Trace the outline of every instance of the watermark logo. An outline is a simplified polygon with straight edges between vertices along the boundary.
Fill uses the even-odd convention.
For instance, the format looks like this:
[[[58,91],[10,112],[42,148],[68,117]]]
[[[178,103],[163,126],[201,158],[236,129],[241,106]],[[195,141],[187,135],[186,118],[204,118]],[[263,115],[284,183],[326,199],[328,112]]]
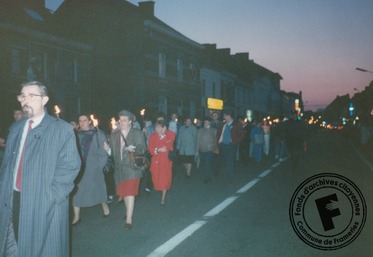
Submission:
[[[329,173],[323,173],[311,177],[304,181],[296,190],[290,202],[289,213],[291,224],[294,230],[300,239],[307,244],[317,249],[324,250],[335,250],[346,246],[353,242],[358,236],[362,230],[366,221],[367,213],[367,209],[365,200],[361,192],[353,182],[345,177],[337,174]]]

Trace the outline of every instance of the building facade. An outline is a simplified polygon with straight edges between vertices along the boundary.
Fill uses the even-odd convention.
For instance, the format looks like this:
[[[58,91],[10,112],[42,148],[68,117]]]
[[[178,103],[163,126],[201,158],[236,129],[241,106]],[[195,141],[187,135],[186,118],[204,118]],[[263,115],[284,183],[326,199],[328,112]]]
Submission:
[[[83,41],[93,46],[92,87],[93,101],[99,104],[100,108],[93,111],[106,120],[115,115],[122,109],[129,109],[138,115],[141,109],[145,109],[145,113],[162,113],[167,116],[173,111],[180,115],[193,117],[200,114],[200,96],[201,98],[199,75],[200,69],[199,64],[200,52],[203,46],[186,37],[154,16],[154,1],[141,2],[138,7],[126,1],[114,0],[109,3],[103,0],[82,1],[78,0],[66,0],[54,14],[54,25],[61,35]],[[79,29],[69,30],[74,24],[79,24]]]
[[[0,100],[2,106],[0,112],[2,131],[6,129],[13,120],[13,110],[21,108],[15,97],[19,92],[19,85],[24,82],[37,80],[47,85],[50,97],[48,108],[50,114],[54,112],[53,105],[58,105],[61,110],[61,117],[68,119],[76,118],[77,114],[90,107],[90,68],[91,60],[90,55],[91,47],[83,43],[58,36],[52,32],[48,24],[51,14],[44,8],[43,1],[33,3],[18,1],[14,3],[2,3],[0,10],[0,56],[0,73],[2,78]]]
[[[205,44],[204,56],[204,60],[201,71],[201,79],[203,96],[202,100],[203,104],[202,107],[205,115],[214,110],[208,110],[205,99],[210,98],[218,98],[224,101],[224,108],[233,112],[235,116],[246,116],[248,112],[255,118],[262,118],[271,115],[278,116],[283,115],[282,102],[282,94],[280,88],[280,82],[283,78],[277,73],[275,73],[261,66],[250,60],[248,53],[239,53],[232,55],[229,49],[217,49],[215,44]],[[219,89],[219,94],[215,93]]]

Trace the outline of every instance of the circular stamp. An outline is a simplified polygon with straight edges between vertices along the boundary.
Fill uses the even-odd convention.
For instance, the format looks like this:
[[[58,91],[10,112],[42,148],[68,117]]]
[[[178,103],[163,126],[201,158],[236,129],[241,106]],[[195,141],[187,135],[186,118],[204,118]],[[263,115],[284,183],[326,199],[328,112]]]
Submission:
[[[316,249],[323,250],[335,250],[346,246],[353,242],[359,235],[363,228],[366,221],[367,213],[367,209],[365,200],[360,190],[352,181],[341,175],[330,173],[321,173],[313,176],[305,180],[295,191],[290,202],[289,211],[290,221],[293,228],[297,235],[302,241]]]

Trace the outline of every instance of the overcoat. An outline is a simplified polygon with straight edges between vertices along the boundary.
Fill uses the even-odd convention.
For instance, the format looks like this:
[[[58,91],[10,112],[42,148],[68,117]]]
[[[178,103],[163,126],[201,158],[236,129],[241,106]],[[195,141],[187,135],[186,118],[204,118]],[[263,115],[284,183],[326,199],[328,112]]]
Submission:
[[[77,190],[73,198],[73,203],[74,207],[90,207],[100,203],[106,202],[107,198],[107,193],[104,174],[102,170],[106,163],[107,163],[108,155],[104,148],[105,136],[102,131],[98,131],[93,134],[87,157],[87,160],[83,161],[85,165],[82,165],[81,175],[78,176],[82,178],[79,178],[77,186]],[[78,136],[81,141],[81,136],[79,131]]]
[[[68,219],[69,195],[74,186],[74,180],[79,171],[81,162],[77,147],[75,134],[71,125],[46,113],[41,123],[30,131],[25,142],[26,146],[23,159],[22,182],[20,205],[18,248],[18,257],[69,257],[69,223]],[[23,119],[13,124],[9,132],[3,161],[0,172],[0,256],[4,257],[6,248],[14,244],[14,239],[10,241],[8,235],[12,234],[12,217],[13,179],[18,151],[24,127],[27,119]]]
[[[176,136],[174,132],[167,130],[165,133],[165,137],[161,139],[156,132],[150,135],[148,150],[152,157],[150,169],[155,190],[166,190],[170,189],[172,180],[172,161],[169,160],[168,156],[169,152],[174,150],[173,146],[174,142]],[[166,152],[159,152],[155,153],[155,148],[161,148],[166,146],[167,150]]]
[[[117,130],[111,134],[110,139],[112,154],[114,158],[115,170],[114,176],[116,185],[119,185],[123,180],[127,180],[141,178],[143,175],[143,171],[138,169],[134,169],[132,165],[129,152],[125,150],[122,151],[123,155],[121,159],[121,130]],[[145,134],[140,130],[135,128],[131,128],[127,136],[126,140],[128,144],[135,146],[135,155],[142,155],[146,152]]]
[[[183,124],[178,132],[177,137],[177,150],[179,150],[179,154],[181,155],[185,155],[194,156],[196,153],[197,133],[197,128],[193,125],[192,125],[188,127],[184,125]]]

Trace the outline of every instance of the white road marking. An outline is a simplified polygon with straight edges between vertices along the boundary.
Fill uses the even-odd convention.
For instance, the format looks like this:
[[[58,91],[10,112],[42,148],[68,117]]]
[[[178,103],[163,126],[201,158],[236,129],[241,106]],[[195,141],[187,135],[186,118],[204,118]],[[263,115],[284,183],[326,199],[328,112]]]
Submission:
[[[275,168],[277,167],[282,163],[278,162],[274,164],[270,167]],[[285,158],[284,161],[288,159],[286,158]]]
[[[163,257],[165,256],[181,243],[189,237],[195,232],[208,222],[207,220],[197,220],[179,233],[160,246],[146,257]],[[217,215],[239,198],[239,196],[231,196],[226,199],[222,202],[206,213],[202,218],[209,218],[213,217]],[[236,192],[236,193],[241,194],[245,193],[247,191],[263,178],[273,171],[271,168],[264,171]],[[271,166],[273,168],[279,167],[280,163],[277,163]]]
[[[248,183],[236,192],[237,193],[244,193],[250,189],[252,187],[261,179],[258,178],[256,178],[254,179]]]
[[[232,196],[226,199],[218,205],[204,215],[204,217],[212,217],[217,215],[218,214],[227,207],[235,201],[238,197],[239,196]]]
[[[149,255],[146,257],[162,257],[169,253],[171,251],[200,228],[208,222],[206,221],[201,221],[199,220],[190,225],[159,247]]]
[[[268,175],[268,174],[272,172],[272,169],[268,169],[264,171],[257,177],[263,178]]]

